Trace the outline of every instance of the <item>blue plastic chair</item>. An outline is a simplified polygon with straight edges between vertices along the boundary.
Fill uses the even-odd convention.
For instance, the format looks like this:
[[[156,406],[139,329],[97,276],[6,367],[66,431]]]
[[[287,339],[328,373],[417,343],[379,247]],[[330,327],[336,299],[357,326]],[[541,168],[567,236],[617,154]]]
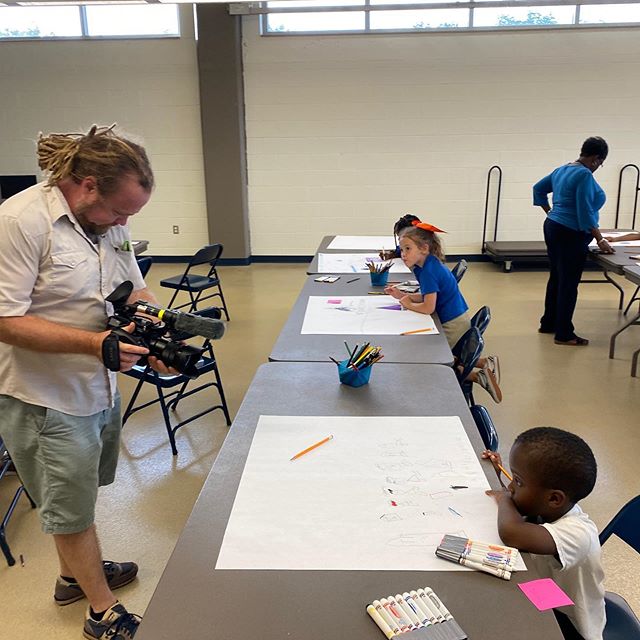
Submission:
[[[145,278],[151,267],[154,259],[150,256],[143,256],[145,257],[136,258],[139,267],[143,278]]]
[[[624,598],[614,592],[605,592],[605,599],[606,616],[607,620],[603,635],[604,640],[640,640],[640,622],[634,612]],[[601,546],[614,534],[624,541],[636,551],[640,553],[640,494],[624,505],[607,526],[601,532],[599,537]]]
[[[451,272],[455,279],[458,284],[466,272],[468,266],[467,261],[463,259],[455,265],[451,270]]]
[[[467,379],[470,374],[473,370],[484,348],[484,342],[481,333],[478,328],[472,326],[460,339],[453,348],[452,352],[456,359],[456,365],[454,369],[457,378],[469,407],[475,404],[473,397],[472,389],[473,383]]]
[[[487,409],[481,405],[474,404],[470,407],[470,411],[486,449],[493,451],[497,451],[499,446],[499,437],[492,419]]]
[[[482,335],[483,335],[491,319],[491,314],[489,306],[483,306],[475,313],[470,322],[472,327],[477,327]]]
[[[218,243],[208,245],[199,250],[189,262],[184,273],[161,280],[159,284],[163,287],[174,289],[174,292],[167,306],[171,308],[180,309],[187,307],[186,311],[192,313],[198,309],[198,305],[206,300],[216,297],[220,298],[227,322],[230,319],[216,267],[223,250],[223,245]],[[186,292],[189,296],[189,302],[173,307],[174,302],[180,292]],[[192,268],[208,264],[209,269],[206,275],[191,273]],[[202,294],[209,289],[215,289],[214,293]]]

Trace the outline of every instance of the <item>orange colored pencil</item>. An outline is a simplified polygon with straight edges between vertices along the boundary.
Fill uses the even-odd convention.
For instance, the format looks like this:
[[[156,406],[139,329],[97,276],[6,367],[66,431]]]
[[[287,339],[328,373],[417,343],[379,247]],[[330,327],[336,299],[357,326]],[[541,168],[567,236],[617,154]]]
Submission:
[[[403,332],[399,335],[410,335],[423,332],[428,332],[434,330],[431,328],[422,328],[424,329],[420,329]]]
[[[508,481],[512,481],[513,479],[510,473],[501,465],[497,463],[496,463],[501,472],[510,480]]]
[[[325,443],[333,439],[333,435],[330,435],[322,440],[310,446],[296,454],[290,459],[291,461],[295,460]]]

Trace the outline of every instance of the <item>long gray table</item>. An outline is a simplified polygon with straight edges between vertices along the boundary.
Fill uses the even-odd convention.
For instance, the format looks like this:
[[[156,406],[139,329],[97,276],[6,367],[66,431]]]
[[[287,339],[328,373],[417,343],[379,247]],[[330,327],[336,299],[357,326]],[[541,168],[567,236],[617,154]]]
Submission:
[[[631,260],[631,255],[635,255],[640,254],[640,247],[622,246],[613,243],[612,245],[615,250],[614,254],[607,254],[599,253],[597,249],[590,250],[589,253],[591,260],[601,267],[603,271],[604,280],[599,280],[583,279],[581,283],[598,283],[607,282],[616,288],[619,293],[619,309],[623,309],[624,299],[624,291],[618,282],[611,278],[610,273],[622,276],[624,276],[624,267],[635,265],[635,261]],[[630,229],[622,229],[606,230],[600,231],[605,236],[612,232],[634,232]]]
[[[380,249],[370,249],[366,250],[358,249],[328,249],[328,246],[336,236],[324,236],[312,260],[307,267],[307,275],[319,274],[318,253],[339,254],[364,254],[377,255],[379,250]],[[413,278],[412,273],[407,273],[405,278]],[[393,275],[405,276],[405,274],[395,274]]]
[[[539,613],[515,585],[539,577],[532,571],[514,573],[510,582],[477,572],[218,570],[214,568],[259,416],[264,415],[460,416],[475,450],[480,454],[482,444],[452,371],[440,366],[389,365],[375,369],[370,384],[356,389],[337,384],[334,364],[271,363],[260,366],[151,600],[135,640],[173,640],[180,638],[216,640],[372,640],[384,638],[365,612],[365,605],[378,597],[428,584],[443,600],[471,640],[494,640],[498,638],[516,638],[520,640],[562,640],[552,612]],[[483,463],[491,485],[497,488],[497,480],[488,462]]]
[[[436,364],[453,365],[453,357],[439,321],[434,314],[434,318],[440,333],[435,335],[418,334],[406,336],[395,335],[338,335],[300,334],[309,296],[326,296],[367,295],[368,291],[383,291],[383,287],[371,287],[369,274],[345,274],[334,284],[315,282],[315,276],[309,276],[269,356],[269,361],[326,362],[330,356],[340,360],[347,356],[343,340],[351,346],[369,340],[376,345],[381,346],[384,357],[380,364],[397,363]],[[404,274],[390,274],[389,282],[402,282]],[[354,283],[348,281],[358,278]]]
[[[637,299],[637,293],[640,287],[640,267],[634,262],[632,265],[623,267],[623,272],[625,278],[636,285],[636,294],[633,295],[627,309]],[[618,335],[631,326],[640,324],[640,307],[638,313],[634,316],[611,336],[610,341],[610,345],[609,358],[613,359],[615,354],[615,343]],[[631,375],[635,377],[637,369],[638,356],[639,350],[634,352],[632,359]]]
[[[146,240],[132,240],[133,251],[136,256],[141,254],[145,252],[148,248],[149,242]]]

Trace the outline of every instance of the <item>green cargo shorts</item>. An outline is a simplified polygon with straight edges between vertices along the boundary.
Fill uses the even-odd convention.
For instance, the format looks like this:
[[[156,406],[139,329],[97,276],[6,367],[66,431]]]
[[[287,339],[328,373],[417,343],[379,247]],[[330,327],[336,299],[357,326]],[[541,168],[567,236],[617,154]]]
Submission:
[[[113,482],[117,465],[121,427],[120,396],[116,395],[115,406],[90,416],[74,416],[23,402],[10,396],[0,395],[0,433],[23,484],[38,507],[43,531],[50,534],[69,534],[83,531],[93,524],[98,488]]]

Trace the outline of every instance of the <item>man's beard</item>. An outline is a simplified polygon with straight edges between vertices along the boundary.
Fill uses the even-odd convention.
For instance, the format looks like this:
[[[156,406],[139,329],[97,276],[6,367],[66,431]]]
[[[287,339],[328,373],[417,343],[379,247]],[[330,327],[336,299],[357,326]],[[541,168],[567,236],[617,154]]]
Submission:
[[[86,212],[91,210],[92,205],[78,205],[73,213],[81,227],[87,234],[99,236],[106,234],[109,229],[114,225],[110,224],[104,225],[99,225],[89,221],[86,217]]]

